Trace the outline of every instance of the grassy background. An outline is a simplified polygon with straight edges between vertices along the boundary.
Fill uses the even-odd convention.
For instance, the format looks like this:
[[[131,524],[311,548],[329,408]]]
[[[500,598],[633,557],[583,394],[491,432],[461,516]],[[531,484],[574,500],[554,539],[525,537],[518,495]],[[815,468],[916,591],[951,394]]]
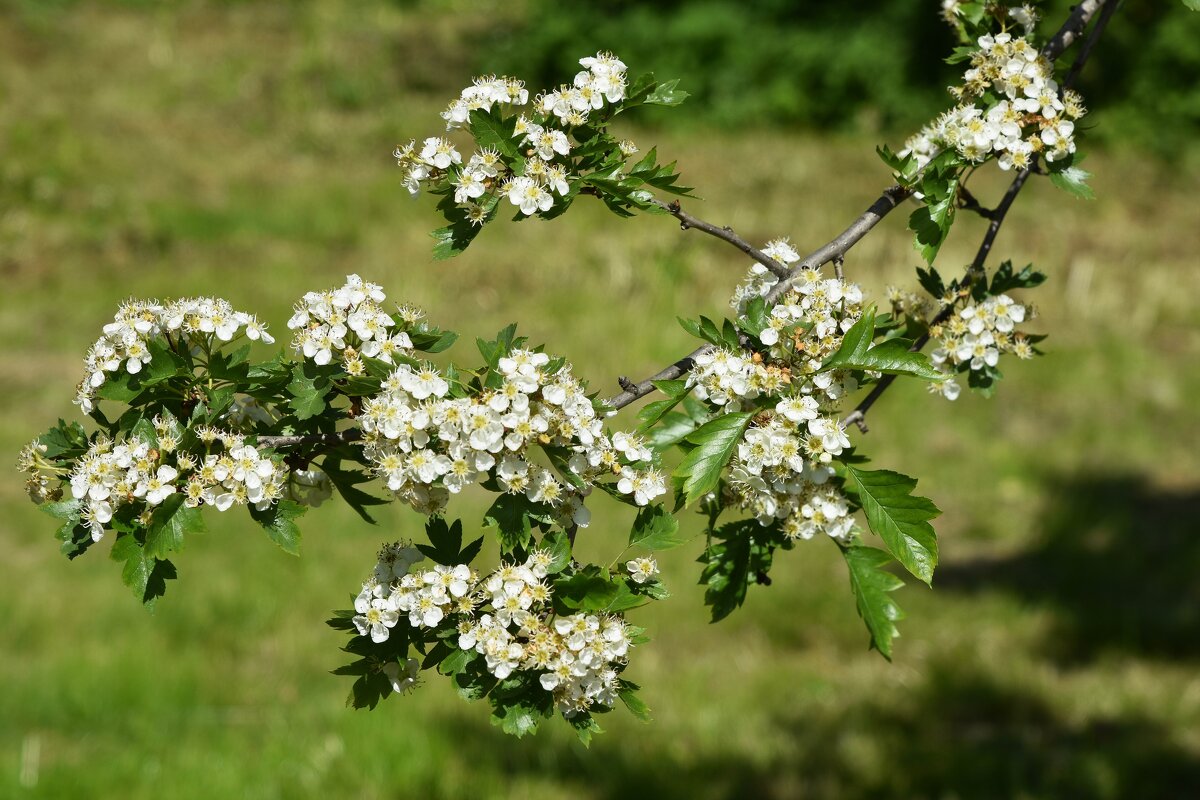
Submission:
[[[133,601],[101,549],[75,564],[58,556],[51,521],[25,500],[16,474],[0,485],[0,797],[416,797],[1177,797],[1200,783],[1200,538],[1200,457],[1196,453],[1199,338],[1195,155],[1168,164],[1113,150],[1090,157],[1098,200],[1083,204],[1034,181],[1011,212],[996,254],[1043,267],[1053,280],[1034,295],[1051,355],[1011,367],[995,401],[965,395],[954,405],[901,386],[877,407],[861,448],[879,463],[914,475],[942,508],[943,561],[932,592],[913,586],[898,593],[907,618],[894,665],[867,651],[836,548],[817,540],[778,559],[772,588],[753,590],[745,608],[721,626],[707,626],[690,546],[663,560],[675,598],[637,615],[655,640],[636,651],[628,675],[642,684],[656,719],[649,726],[615,713],[589,752],[556,727],[516,742],[489,728],[484,708],[462,702],[439,680],[372,713],[345,711],[339,635],[320,624],[358,585],[380,540],[419,535],[419,517],[385,508],[377,531],[333,505],[307,515],[303,558],[284,556],[240,515],[209,516],[210,534],[193,539],[178,562],[182,578],[150,616]],[[281,335],[293,299],[357,270],[471,339],[518,319],[526,333],[572,359],[596,388],[615,390],[616,375],[642,376],[690,347],[673,315],[720,312],[746,264],[734,251],[656,218],[620,221],[585,203],[554,224],[495,225],[458,261],[430,262],[431,207],[404,192],[388,155],[395,141],[432,134],[443,99],[421,90],[465,69],[488,7],[451,5],[453,16],[386,3],[314,2],[310,4],[4,4],[0,22],[0,451],[12,453],[70,406],[83,352],[123,297],[215,293],[261,315]],[[867,139],[630,130],[637,141],[677,158],[703,198],[695,211],[759,241],[786,234],[803,247],[828,239],[873,198],[887,178]],[[853,251],[845,269],[879,298],[888,282],[911,286],[915,256],[899,213]],[[581,545],[597,559],[618,550],[625,514],[602,503]],[[946,273],[968,260],[983,227],[966,219],[938,261]],[[974,189],[995,198],[1003,180],[988,169]],[[457,508],[470,523],[483,507],[474,495]]]

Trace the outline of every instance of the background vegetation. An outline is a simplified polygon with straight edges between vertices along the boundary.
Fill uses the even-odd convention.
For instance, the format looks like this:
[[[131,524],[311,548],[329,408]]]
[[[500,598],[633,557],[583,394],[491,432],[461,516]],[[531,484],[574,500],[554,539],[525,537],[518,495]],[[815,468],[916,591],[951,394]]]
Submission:
[[[720,626],[707,626],[692,548],[671,552],[663,567],[676,597],[641,615],[655,640],[635,653],[629,676],[643,684],[657,720],[648,726],[617,713],[589,752],[560,730],[517,742],[490,729],[484,712],[436,681],[369,714],[343,709],[347,681],[330,675],[343,637],[319,623],[357,587],[380,539],[421,535],[417,516],[386,508],[376,530],[334,505],[309,513],[303,558],[286,557],[244,518],[215,516],[179,561],[181,579],[151,617],[127,593],[102,549],[73,564],[59,557],[50,520],[24,499],[16,473],[0,487],[0,797],[577,797],[1177,797],[1200,783],[1200,539],[1200,467],[1194,399],[1200,390],[1195,151],[1149,159],[1130,116],[1156,131],[1186,130],[1187,117],[1088,97],[1110,145],[1089,158],[1098,200],[1077,203],[1041,181],[1029,187],[1008,218],[997,254],[1039,264],[1053,279],[1035,294],[1050,355],[1012,368],[995,401],[965,396],[952,406],[911,386],[893,391],[875,410],[863,447],[877,462],[921,477],[921,490],[942,506],[943,561],[933,592],[912,586],[897,596],[908,612],[894,665],[867,651],[836,548],[817,540],[788,554],[742,610]],[[215,293],[263,316],[280,335],[296,296],[360,271],[467,336],[490,334],[512,320],[574,361],[596,389],[615,390],[616,375],[641,376],[688,347],[674,314],[719,313],[746,264],[729,249],[656,218],[621,221],[583,204],[555,224],[495,225],[458,261],[435,264],[428,258],[433,209],[406,196],[388,156],[396,141],[432,134],[445,97],[540,6],[381,2],[109,4],[9,1],[0,5],[0,451],[11,453],[56,416],[67,414],[83,351],[123,297]],[[697,121],[723,104],[715,88],[632,137],[678,159],[704,199],[695,209],[757,241],[786,234],[802,245],[825,241],[871,200],[888,177],[871,150],[882,135],[895,143],[905,132],[824,134],[829,117],[762,113],[764,126],[747,132]],[[853,251],[845,268],[880,298],[887,283],[910,286],[916,258],[899,214]],[[1194,79],[1131,69],[1119,44],[1143,35],[1132,3],[1089,68],[1189,97]],[[526,35],[529,70],[509,44],[511,70],[568,76],[575,57],[605,45],[577,21],[558,56]],[[687,66],[673,40],[643,53],[635,35],[622,54],[634,70],[680,71],[688,90],[719,84],[721,70]],[[619,547],[621,511],[602,504],[581,545],[609,557]],[[906,72],[914,120],[938,111],[943,77]],[[735,22],[773,19],[767,6],[712,28],[711,40],[772,46],[774,33],[743,34]],[[966,220],[938,258],[944,273],[969,259],[982,226]],[[994,197],[1003,183],[988,169],[975,194]],[[470,497],[457,510],[476,521],[483,505]]]

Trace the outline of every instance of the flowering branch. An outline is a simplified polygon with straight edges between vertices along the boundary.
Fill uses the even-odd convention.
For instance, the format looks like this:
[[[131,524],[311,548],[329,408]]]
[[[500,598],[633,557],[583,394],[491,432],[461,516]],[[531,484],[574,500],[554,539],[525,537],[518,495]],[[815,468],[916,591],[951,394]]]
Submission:
[[[1064,90],[1071,87],[1089,58],[1093,48],[1116,9],[1117,3],[1112,0],[1090,0],[1079,7],[1052,41],[1042,51],[1049,57],[1056,57],[1075,40],[1099,6],[1104,6],[1100,16],[1084,43],[1063,84]],[[991,220],[967,273],[969,279],[978,279],[1007,213],[1032,172],[1031,168],[1017,173],[995,210],[979,209],[982,216]],[[862,432],[867,433],[866,414],[895,381],[897,375],[885,375],[872,390],[842,421],[843,426],[856,425]],[[955,304],[946,304],[930,322],[931,329],[947,320],[954,314]],[[928,342],[930,335],[927,331],[914,342],[911,351],[919,353]],[[978,207],[973,198],[963,190],[968,202]]]
[[[778,282],[766,297],[768,306],[777,301],[791,286],[792,281],[803,269],[814,269],[842,257],[889,213],[912,194],[911,190],[899,185],[892,185],[883,190],[879,198],[841,233],[805,257]],[[1104,13],[1072,68],[1063,88],[1069,88],[1090,54],[1091,48],[1117,5],[1111,0],[1086,0],[1075,8],[1068,19],[1042,50],[1042,54],[1053,62],[1075,41],[1099,8],[1105,7]],[[696,358],[712,350],[712,344],[697,349],[644,380],[622,387],[624,391],[606,400],[606,404],[618,410],[651,393],[655,388],[655,382],[676,379],[685,374],[694,366]],[[977,203],[966,206],[992,221],[976,259],[975,271],[981,268],[1008,207],[1003,203],[994,210],[983,209]],[[856,423],[865,430],[862,420],[866,411],[896,378],[892,375],[885,377],[863,401],[864,406],[847,416],[847,424]],[[1028,169],[1017,176],[1005,197],[1009,206],[1028,176]],[[727,237],[714,233],[744,251],[748,251]],[[670,204],[655,202],[665,209]],[[720,232],[728,229],[709,226]],[[921,340],[922,347],[927,340],[927,336]]]
[[[654,193],[692,196],[653,148],[631,164],[637,145],[610,135],[612,117],[642,104],[677,105],[687,94],[650,76],[628,80],[625,64],[609,52],[582,59],[572,82],[533,96],[518,79],[478,78],[442,114],[448,129],[469,132],[477,149],[465,159],[450,138],[433,137],[395,149],[407,189],[432,193],[448,225],[434,232],[436,257],[451,257],[467,247],[507,200],[519,219],[558,217],[581,195],[595,196],[619,216],[658,212],[723,241],[754,261],[732,298],[733,318],[680,321],[703,345],[640,383],[618,378],[622,392],[606,402],[594,398],[568,362],[516,335],[516,324],[476,343],[480,360],[434,364],[427,357],[450,349],[458,334],[431,326],[412,305],[386,310],[384,288],[351,274],[343,286],[303,294],[289,322],[292,354],[252,364],[252,342],[274,342],[258,319],[217,298],[126,302],[87,353],[75,401],[98,428],[62,421],[20,452],[30,497],[57,519],[63,552],[73,559],[108,536],[125,584],[146,604],[162,595],[185,537],[205,529],[201,511],[244,508],[287,553],[299,552],[297,517],[335,492],[368,523],[367,507],[398,500],[425,517],[426,544],[386,544],[352,605],[328,623],[351,637],[344,649],[358,658],[335,672],[355,677],[350,704],[365,708],[413,686],[421,669],[450,677],[464,696],[487,699],[502,730],[521,736],[557,712],[585,742],[598,728],[592,716],[622,704],[641,717],[647,710],[623,674],[630,649],[646,640],[625,612],[668,596],[651,553],[682,545],[676,513],[690,505],[706,519],[701,579],[714,622],[742,605],[750,584],[769,585],[772,558],[812,538],[833,540],[844,557],[857,606],[876,649],[889,660],[901,611],[888,594],[904,583],[884,566],[894,561],[928,585],[938,561],[934,503],[915,494],[916,479],[867,466],[846,435],[901,374],[921,379],[954,400],[956,372],[985,395],[992,390],[1001,353],[1030,358],[1040,337],[1015,329],[1029,308],[1007,292],[1037,285],[1045,276],[1004,262],[989,276],[984,267],[1005,217],[1031,174],[1045,174],[1061,188],[1084,195],[1086,174],[1075,168],[1075,121],[1087,113],[1071,86],[1116,4],[1085,0],[1041,52],[1032,42],[1037,17],[1029,6],[965,3],[943,5],[965,44],[950,61],[970,61],[952,107],[911,139],[900,154],[879,148],[896,181],[840,234],[803,257],[783,238],[758,249],[729,228],[704,221]],[[929,269],[917,268],[920,285],[941,304],[889,289],[892,313],[879,313],[843,271],[846,253],[909,197],[920,200],[908,221]],[[572,548],[603,494],[634,509],[628,542],[611,562],[582,563]],[[990,222],[967,274],[946,284],[932,265],[958,208],[978,213]],[[496,495],[480,523],[498,539],[502,563],[481,572],[473,565],[485,538],[464,541],[463,522],[445,518],[451,500],[470,486]],[[1016,176],[995,209],[984,208],[962,185],[977,167],[992,159]],[[1051,63],[1104,7],[1060,91]],[[605,417],[654,391],[665,397],[641,408],[637,431],[610,431]],[[842,404],[869,381],[874,387],[841,421]],[[668,482],[663,456],[674,447],[683,453]],[[920,352],[932,337],[939,345],[928,358]]]

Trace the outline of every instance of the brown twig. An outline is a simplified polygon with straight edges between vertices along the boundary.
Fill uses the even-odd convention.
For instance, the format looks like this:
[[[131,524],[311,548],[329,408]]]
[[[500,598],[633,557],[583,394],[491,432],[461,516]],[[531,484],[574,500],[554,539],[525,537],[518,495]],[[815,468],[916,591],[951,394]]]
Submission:
[[[787,267],[756,248],[736,233],[728,226],[718,226],[703,220],[683,210],[679,199],[668,202],[652,198],[653,204],[669,213],[679,221],[682,230],[696,229],[727,242],[765,267],[778,277],[783,278],[789,273]]]
[[[358,441],[363,437],[360,429],[350,429],[335,433],[286,435],[274,436],[258,436],[257,441],[257,446],[267,448],[280,449],[314,444],[335,447],[341,444]]]

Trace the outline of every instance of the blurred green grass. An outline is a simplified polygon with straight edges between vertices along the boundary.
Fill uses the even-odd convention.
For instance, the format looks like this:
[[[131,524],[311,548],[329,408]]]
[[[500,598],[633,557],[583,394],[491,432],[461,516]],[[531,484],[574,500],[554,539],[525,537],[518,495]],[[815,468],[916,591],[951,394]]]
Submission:
[[[1026,189],[1010,216],[995,252],[1048,270],[1053,281],[1034,294],[1050,355],[1012,367],[995,401],[966,396],[953,405],[903,386],[876,407],[861,447],[879,463],[921,477],[921,490],[942,506],[943,566],[933,592],[912,586],[898,595],[908,614],[894,665],[867,651],[835,548],[815,541],[780,558],[771,588],[753,590],[745,608],[721,626],[706,625],[692,545],[663,558],[674,599],[638,614],[655,639],[635,652],[629,675],[642,684],[656,720],[648,726],[614,713],[590,752],[554,726],[530,741],[509,740],[438,680],[369,714],[344,710],[338,635],[320,623],[358,584],[380,540],[420,534],[417,516],[384,508],[377,530],[332,505],[308,514],[303,558],[286,557],[240,516],[213,517],[179,560],[181,579],[151,616],[134,603],[102,550],[72,564],[59,557],[50,520],[24,499],[17,474],[0,483],[0,797],[575,797],[1172,797],[1200,784],[1200,620],[1196,391],[1200,390],[1195,154],[1167,165],[1115,150],[1090,157],[1098,200],[1076,203],[1040,181]],[[572,359],[594,388],[616,391],[616,375],[643,376],[690,347],[673,315],[719,312],[746,265],[732,250],[656,218],[623,221],[583,204],[557,223],[495,224],[457,261],[430,262],[431,207],[402,190],[388,154],[396,141],[435,133],[441,100],[419,90],[448,72],[465,76],[471,37],[495,6],[448,3],[441,7],[325,1],[306,4],[3,4],[0,19],[0,450],[12,453],[70,406],[83,352],[123,297],[215,293],[261,315],[281,335],[293,299],[355,271],[383,283],[392,299],[417,302],[468,340],[519,320],[525,333]],[[870,202],[887,177],[868,140],[774,133],[704,134],[630,129],[633,138],[675,159],[704,198],[694,210],[757,241],[788,234],[802,247],[826,240]],[[910,287],[916,258],[898,213],[852,251],[845,270],[879,298],[888,282]],[[622,512],[599,504],[583,553],[612,558],[622,537]],[[938,260],[946,273],[970,259],[982,225],[967,219]],[[994,198],[1004,178],[987,170],[973,189]],[[455,508],[469,523],[480,518],[478,496]]]

